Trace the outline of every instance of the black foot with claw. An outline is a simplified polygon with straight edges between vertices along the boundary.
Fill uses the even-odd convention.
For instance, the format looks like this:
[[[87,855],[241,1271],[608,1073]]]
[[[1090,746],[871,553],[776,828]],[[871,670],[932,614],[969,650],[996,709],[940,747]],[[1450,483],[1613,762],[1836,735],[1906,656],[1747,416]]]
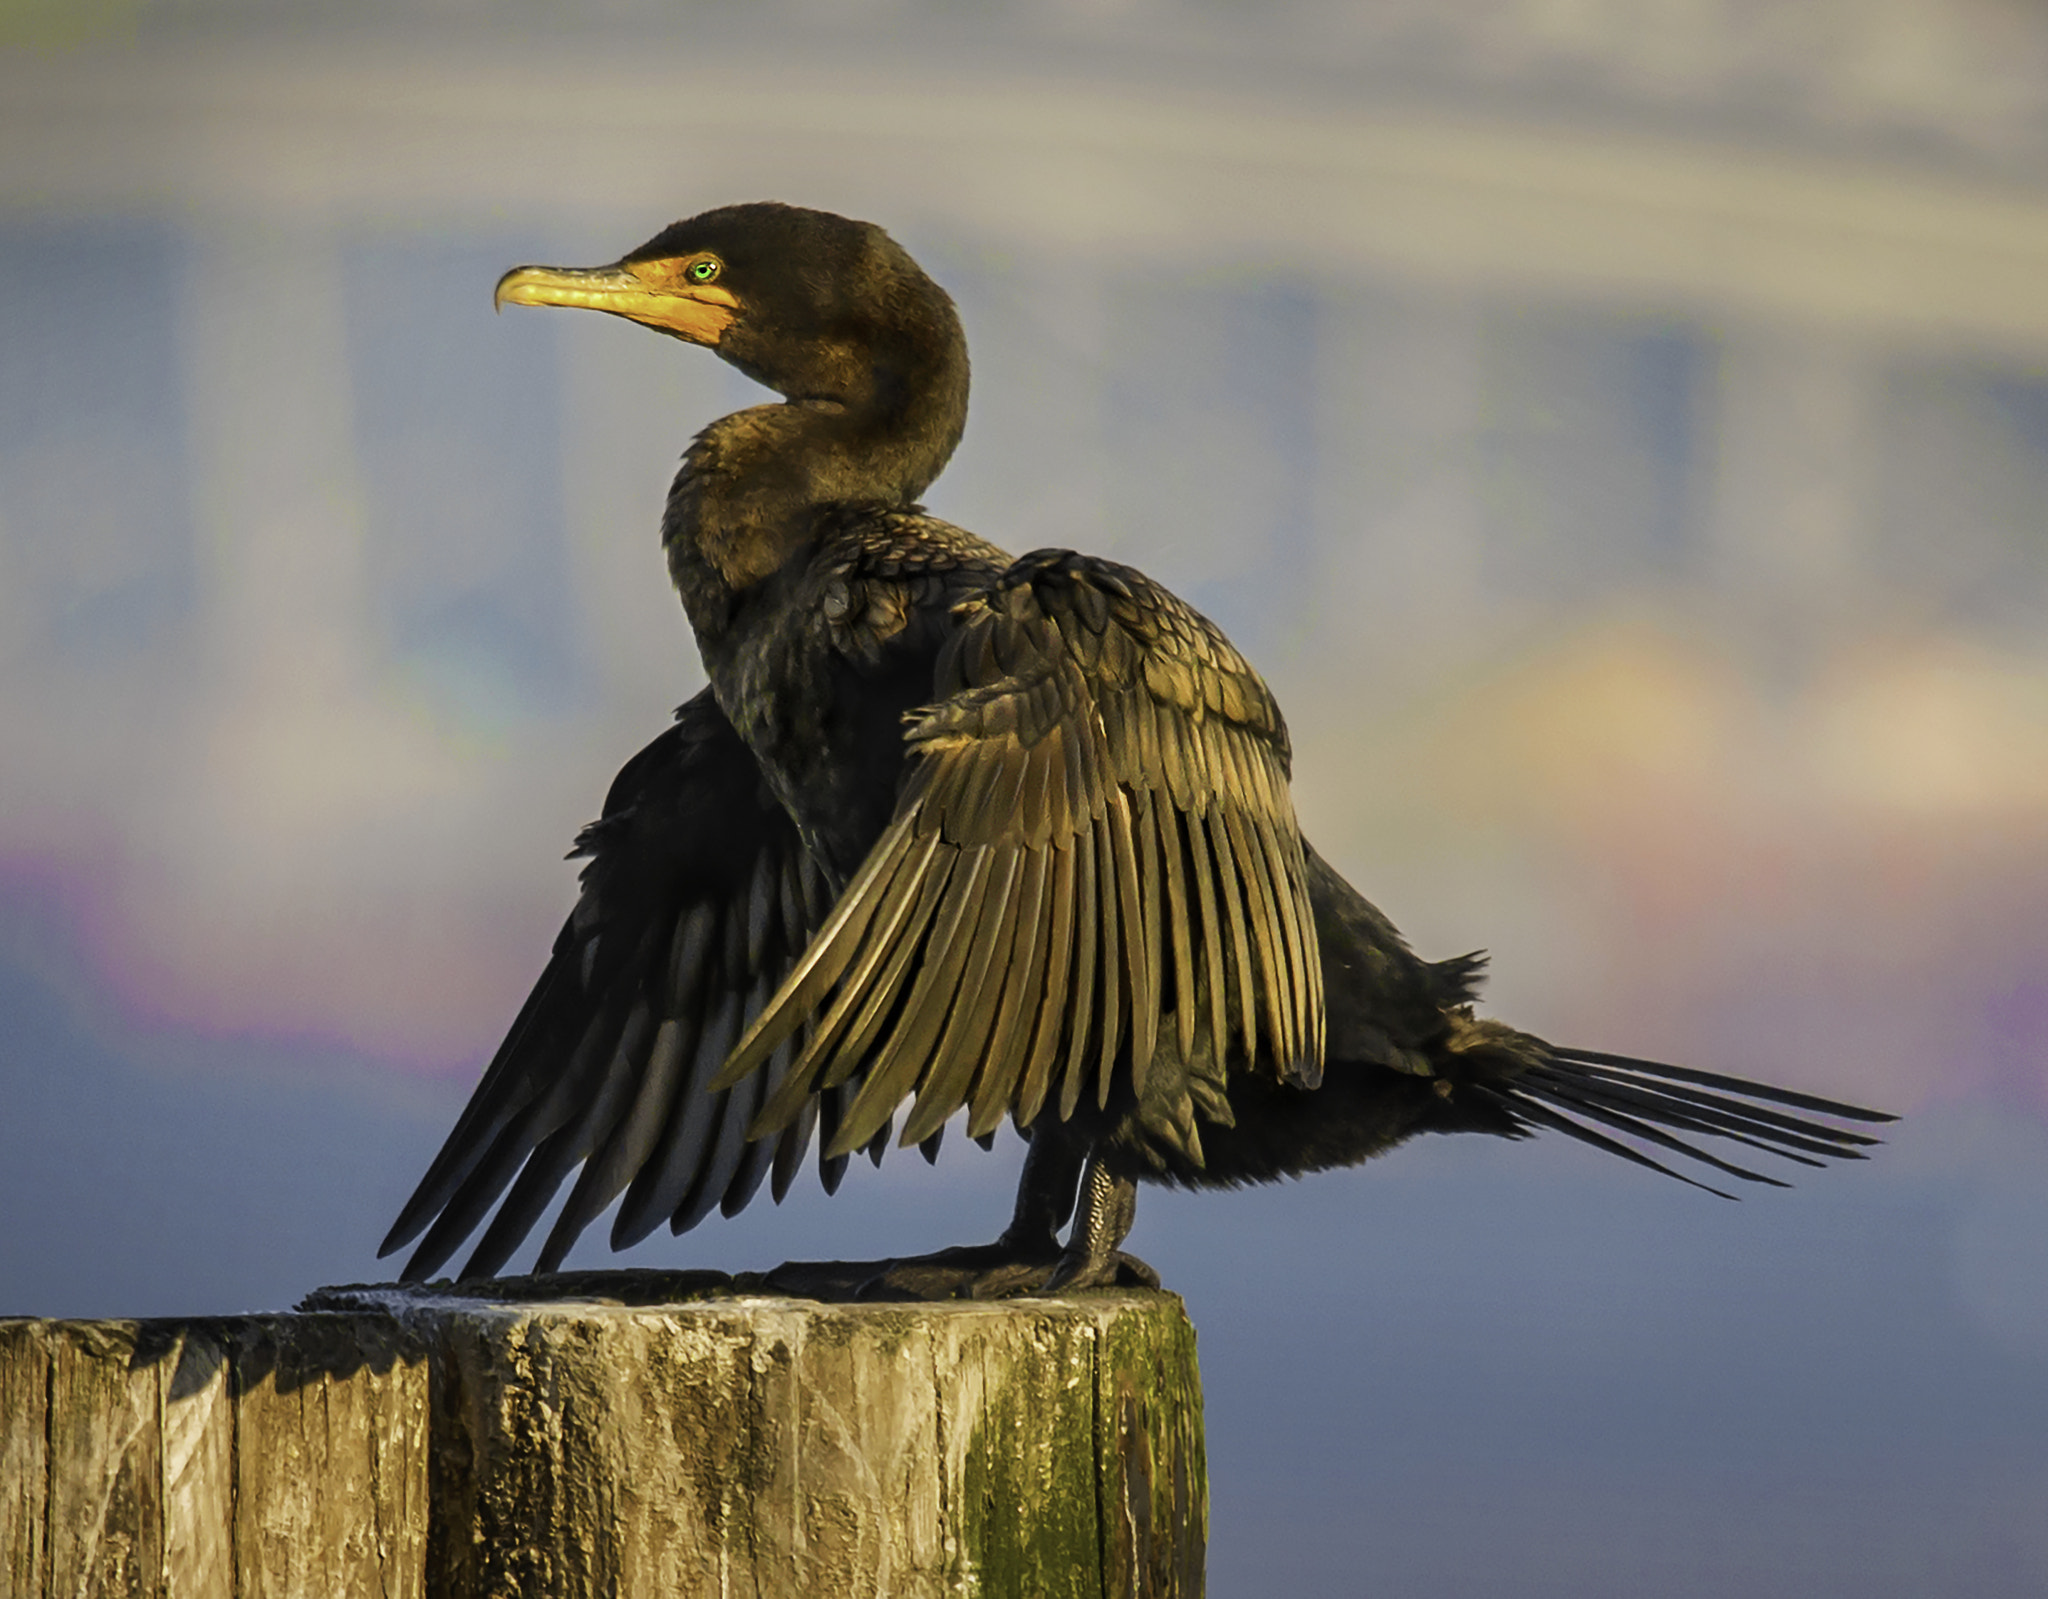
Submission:
[[[1142,1260],[1119,1249],[1135,1214],[1135,1183],[1115,1176],[1101,1163],[1055,1135],[1040,1134],[1032,1140],[1011,1225],[991,1244],[946,1248],[927,1255],[866,1262],[790,1262],[759,1280],[766,1291],[829,1301],[869,1300],[906,1301],[958,1299],[986,1300],[1102,1288],[1159,1288],[1159,1274]],[[1064,1248],[1057,1234],[1072,1216],[1073,1224]]]
[[[1103,1256],[1093,1257],[1072,1253],[1063,1255],[1057,1267],[1035,1292],[1047,1294],[1077,1291],[1094,1288],[1132,1288],[1157,1289],[1162,1285],[1158,1272],[1142,1259],[1121,1250],[1115,1250]]]
[[[864,1299],[995,1299],[1039,1290],[1063,1259],[1057,1239],[1049,1232],[1018,1237],[1009,1232],[988,1245],[951,1247],[927,1255],[888,1261],[859,1288],[857,1297]]]

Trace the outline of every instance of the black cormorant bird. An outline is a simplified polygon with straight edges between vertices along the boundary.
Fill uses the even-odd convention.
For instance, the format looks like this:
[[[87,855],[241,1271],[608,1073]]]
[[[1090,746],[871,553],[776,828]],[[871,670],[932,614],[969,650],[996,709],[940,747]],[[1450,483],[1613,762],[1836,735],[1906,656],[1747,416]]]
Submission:
[[[767,1180],[779,1201],[816,1136],[828,1191],[854,1151],[880,1155],[901,1112],[901,1140],[932,1152],[951,1117],[984,1142],[1009,1118],[1030,1141],[1012,1222],[996,1242],[890,1266],[884,1287],[959,1294],[1157,1280],[1121,1249],[1141,1181],[1227,1187],[1356,1163],[1422,1132],[1563,1133],[1665,1172],[1652,1150],[1767,1183],[1697,1142],[1717,1138],[1810,1165],[1874,1142],[1832,1123],[1889,1117],[1739,1079],[1549,1044],[1473,1012],[1480,957],[1427,962],[1300,837],[1289,797],[1289,735],[1267,686],[1213,624],[1134,569],[1059,549],[1014,558],[917,504],[961,440],[968,395],[967,348],[952,301],[880,227],[769,202],[716,209],[670,227],[614,265],[585,271],[522,266],[497,284],[497,303],[595,308],[707,348],[785,398],[713,421],[688,448],[661,523],[668,563],[710,682],[616,778],[599,819],[579,837],[583,890],[530,997],[382,1250],[426,1233],[404,1276],[431,1276],[505,1195],[463,1275],[499,1272],[576,1166],[583,1170],[538,1259],[546,1271],[620,1194],[613,1247],[741,1209]]]

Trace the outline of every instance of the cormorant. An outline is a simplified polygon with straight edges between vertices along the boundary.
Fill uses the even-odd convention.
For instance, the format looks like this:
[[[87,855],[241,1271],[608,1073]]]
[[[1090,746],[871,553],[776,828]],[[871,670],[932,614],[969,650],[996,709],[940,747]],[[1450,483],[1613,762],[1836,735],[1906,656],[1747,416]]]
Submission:
[[[713,421],[687,449],[661,524],[667,560],[710,681],[621,772],[573,854],[587,858],[579,898],[531,995],[381,1252],[428,1232],[403,1275],[430,1276],[507,1194],[462,1275],[499,1272],[574,1168],[583,1170],[538,1259],[547,1271],[618,1195],[613,1247],[744,1207],[766,1180],[779,1201],[816,1135],[828,1192],[855,1151],[880,1155],[907,1098],[900,1142],[935,1146],[955,1114],[984,1143],[1007,1118],[1030,1140],[1012,1222],[996,1242],[895,1265],[890,1287],[969,1294],[1158,1279],[1121,1249],[1141,1181],[1226,1187],[1355,1163],[1422,1132],[1563,1133],[1677,1177],[1650,1149],[1774,1185],[1697,1143],[1718,1138],[1813,1166],[1876,1141],[1823,1120],[1889,1121],[1872,1111],[1725,1076],[1550,1044],[1473,1011],[1483,956],[1428,962],[1300,836],[1291,804],[1289,734],[1267,686],[1211,622],[1134,569],[1059,549],[1014,558],[917,504],[961,440],[968,397],[967,347],[952,301],[879,226],[764,202],[721,208],[673,225],[610,267],[510,271],[495,301],[599,309],[706,348],[785,398]]]

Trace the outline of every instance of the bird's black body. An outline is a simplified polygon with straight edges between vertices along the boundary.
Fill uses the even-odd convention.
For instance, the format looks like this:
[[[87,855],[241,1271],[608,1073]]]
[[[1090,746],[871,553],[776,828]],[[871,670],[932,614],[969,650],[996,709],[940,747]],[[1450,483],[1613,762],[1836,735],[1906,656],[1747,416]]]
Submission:
[[[511,1187],[464,1273],[498,1271],[573,1170],[583,1171],[540,1257],[548,1267],[621,1192],[614,1245],[741,1208],[767,1179],[779,1200],[816,1136],[828,1189],[856,1149],[879,1154],[894,1127],[930,1152],[955,1114],[982,1139],[1008,1118],[1032,1139],[1015,1217],[1002,1239],[885,1273],[897,1287],[978,1292],[1149,1275],[1119,1250],[1140,1180],[1226,1187],[1355,1163],[1425,1131],[1563,1131],[1652,1166],[1645,1143],[1748,1178],[1690,1140],[1718,1136],[1800,1161],[1852,1156],[1870,1139],[1820,1120],[1882,1117],[1735,1079],[1553,1047],[1472,1012],[1478,958],[1428,963],[1301,839],[1291,812],[1287,729],[1265,684],[1211,624],[1136,571],[1058,550],[1013,558],[916,505],[961,438],[967,395],[966,347],[951,302],[879,228],[765,204],[727,208],[676,225],[611,269],[509,273],[500,300],[592,306],[708,346],[787,398],[713,422],[689,449],[662,521],[669,566],[702,652],[710,684],[620,774],[578,852],[589,856],[581,897],[534,992],[385,1248],[429,1229],[406,1275],[434,1272]],[[1064,1252],[1055,1234],[1080,1209]]]

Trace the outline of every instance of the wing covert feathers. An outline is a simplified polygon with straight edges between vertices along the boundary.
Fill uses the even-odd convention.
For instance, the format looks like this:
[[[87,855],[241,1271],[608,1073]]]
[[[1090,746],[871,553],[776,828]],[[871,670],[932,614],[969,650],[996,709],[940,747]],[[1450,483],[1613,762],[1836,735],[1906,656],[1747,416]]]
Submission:
[[[971,1134],[987,1135],[1005,1115],[1029,1122],[1052,1102],[1068,1117],[1085,1095],[1104,1104],[1121,1085],[1140,1098],[1160,1050],[1265,1070],[1306,1087],[1320,1080],[1323,1046],[1322,966],[1290,797],[1286,730],[1266,686],[1210,623],[1130,569],[1057,551],[1027,556],[955,610],[958,628],[939,664],[935,699],[907,729],[910,764],[894,818],[812,944],[710,1085],[717,1092],[746,1081],[804,1027],[810,1036],[753,1123],[758,1136],[789,1128],[814,1096],[872,1062],[824,1148],[837,1157],[868,1146],[912,1095],[900,1142],[921,1143],[965,1107]]]

